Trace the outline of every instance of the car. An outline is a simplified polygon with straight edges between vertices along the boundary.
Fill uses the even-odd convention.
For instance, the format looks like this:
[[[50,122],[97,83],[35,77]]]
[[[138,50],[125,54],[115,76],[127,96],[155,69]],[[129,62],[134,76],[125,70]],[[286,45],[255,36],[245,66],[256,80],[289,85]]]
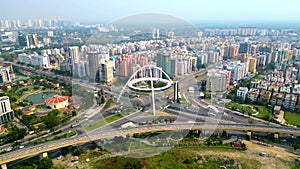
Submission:
[[[232,139],[236,139],[239,138],[235,135],[232,135],[231,138]]]
[[[60,155],[61,156],[57,157],[57,160],[59,160],[64,156]]]
[[[13,151],[11,150],[14,148],[10,147],[6,149],[6,153],[7,152]]]
[[[21,145],[20,147],[19,145],[19,149],[22,149],[26,146]]]
[[[55,131],[53,134],[55,135],[58,134],[62,132],[62,130],[57,130],[59,131]]]
[[[76,124],[72,124],[71,127],[72,128],[76,127],[80,125],[80,123],[74,123]]]

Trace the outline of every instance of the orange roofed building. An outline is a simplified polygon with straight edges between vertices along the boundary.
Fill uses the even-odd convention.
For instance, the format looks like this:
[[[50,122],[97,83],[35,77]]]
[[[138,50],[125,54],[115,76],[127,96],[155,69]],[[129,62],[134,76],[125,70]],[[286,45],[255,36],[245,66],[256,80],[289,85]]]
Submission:
[[[67,96],[62,96],[56,95],[54,96],[49,98],[45,100],[46,105],[52,109],[60,109],[68,107],[69,103],[69,97]]]

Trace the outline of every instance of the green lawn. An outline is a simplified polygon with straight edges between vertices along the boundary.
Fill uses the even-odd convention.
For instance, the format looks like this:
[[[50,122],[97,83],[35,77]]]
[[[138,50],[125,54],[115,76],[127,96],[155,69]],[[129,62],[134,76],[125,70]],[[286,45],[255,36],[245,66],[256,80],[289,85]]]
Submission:
[[[259,113],[256,117],[266,120],[270,120],[272,115],[272,109],[270,108],[268,108],[264,106],[254,106],[258,108],[259,112]]]
[[[257,117],[266,120],[271,120],[272,113],[272,109],[268,107],[260,105],[239,104],[232,102],[226,106],[226,107],[233,110],[239,111],[244,114],[248,115],[249,114],[256,114],[256,112],[250,107],[256,108],[254,107],[258,108],[259,114],[254,117]]]
[[[123,115],[119,114],[115,114],[117,115],[110,116],[105,119],[107,122],[108,123],[110,123],[119,119],[123,117]]]
[[[105,124],[110,123],[119,119],[123,117],[124,116],[120,114],[116,114],[111,116],[110,116],[104,119],[101,119],[93,122],[85,126],[82,127],[85,129],[85,130],[90,131],[105,125]]]
[[[164,133],[164,131],[157,131],[155,132],[149,132],[137,134],[134,135],[135,138],[142,138],[153,137]]]
[[[285,112],[284,117],[284,118],[286,121],[286,123],[300,127],[300,115],[299,113],[289,112]]]
[[[232,102],[230,103],[226,106],[226,107],[233,110],[239,111],[244,114],[248,115],[249,114],[255,114],[256,112],[252,110],[251,106],[249,105],[238,104],[236,103]]]
[[[117,78],[117,79],[113,84],[113,85],[118,86],[123,86],[127,83],[128,79],[129,78]]]

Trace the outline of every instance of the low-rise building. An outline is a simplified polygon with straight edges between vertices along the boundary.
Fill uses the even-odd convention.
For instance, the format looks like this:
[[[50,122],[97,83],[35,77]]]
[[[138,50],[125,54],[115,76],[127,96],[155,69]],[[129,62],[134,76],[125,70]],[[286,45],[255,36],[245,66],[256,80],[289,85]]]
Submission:
[[[286,96],[283,103],[283,107],[287,109],[294,110],[296,107],[296,103],[297,99],[295,95],[291,94],[286,94]]]
[[[247,94],[247,98],[251,101],[253,102],[257,101],[259,94],[259,90],[257,89],[253,89],[253,88],[249,90]]]
[[[280,92],[283,93],[291,93],[291,91],[292,85],[290,84],[286,84],[288,83],[284,84],[280,89]]]
[[[278,115],[279,115],[279,114],[281,110],[281,106],[275,106],[274,109],[273,114]]]
[[[277,95],[277,100],[276,105],[281,106],[283,104],[284,98],[284,94],[280,93]]]
[[[278,93],[280,89],[281,88],[277,85],[273,84],[268,87],[268,91]]]
[[[294,84],[293,93],[293,94],[300,95],[300,84],[296,84],[295,86]]]
[[[271,99],[270,98],[270,103],[273,105],[281,106],[283,103],[284,99],[284,95],[281,93],[274,93]]]
[[[69,97],[67,96],[60,96],[56,95],[54,96],[49,98],[45,100],[46,105],[52,109],[58,109],[67,108],[65,107],[69,106]]]
[[[271,96],[271,92],[263,90],[263,91],[260,92],[260,99],[259,97],[260,102],[264,104],[268,104],[270,102]]]
[[[248,88],[246,87],[240,87],[237,91],[237,97],[240,97],[244,99],[245,101],[248,92]]]
[[[40,55],[36,53],[31,54],[27,54],[23,53],[22,54],[18,54],[18,62],[34,65],[34,66],[38,66],[44,68],[48,68],[50,66],[50,62],[49,57],[48,55]]]
[[[264,91],[268,90],[268,88],[270,85],[270,83],[266,81],[262,81],[257,87],[257,89],[262,90],[266,90]]]
[[[299,113],[300,110],[300,97],[298,97],[296,105],[296,108]]]
[[[258,88],[258,85],[262,82],[258,80],[254,80],[252,81],[251,82],[250,88]]]

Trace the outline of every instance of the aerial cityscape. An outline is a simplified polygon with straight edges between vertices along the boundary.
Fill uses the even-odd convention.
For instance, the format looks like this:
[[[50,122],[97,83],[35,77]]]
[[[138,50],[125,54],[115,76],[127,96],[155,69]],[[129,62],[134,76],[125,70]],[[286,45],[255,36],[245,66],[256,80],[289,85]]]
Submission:
[[[199,1],[193,0],[189,2],[165,0],[139,1],[135,0],[113,1],[92,0],[84,1],[47,1],[30,0],[25,4],[15,0],[0,3],[0,160],[1,169],[98,169],[102,168],[117,169],[185,169],[196,168],[202,169],[215,168],[228,169],[296,169],[300,167],[300,14],[296,13],[300,2],[292,0],[285,1],[286,7],[279,3],[268,1],[249,0],[242,2],[236,0],[222,1]]]

